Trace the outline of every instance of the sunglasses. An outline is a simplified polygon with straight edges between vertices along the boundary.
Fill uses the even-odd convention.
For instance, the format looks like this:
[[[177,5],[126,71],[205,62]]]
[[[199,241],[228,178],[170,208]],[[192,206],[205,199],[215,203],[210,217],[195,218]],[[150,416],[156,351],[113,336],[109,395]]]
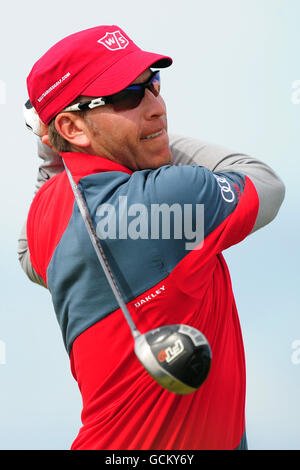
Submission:
[[[154,71],[146,82],[139,84],[131,85],[123,90],[115,94],[86,101],[72,105],[62,110],[62,112],[77,111],[82,111],[109,104],[113,106],[114,111],[123,111],[133,109],[138,107],[145,95],[145,90],[147,89],[151,91],[156,98],[160,92],[160,71]]]

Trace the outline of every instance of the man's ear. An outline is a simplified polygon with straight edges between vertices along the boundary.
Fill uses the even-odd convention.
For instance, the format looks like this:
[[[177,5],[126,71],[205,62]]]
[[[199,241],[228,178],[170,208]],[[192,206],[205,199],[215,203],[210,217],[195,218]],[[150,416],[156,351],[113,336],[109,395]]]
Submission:
[[[87,127],[84,121],[81,117],[69,112],[65,112],[57,115],[55,119],[55,126],[58,133],[73,146],[80,147],[84,148],[90,146],[91,142],[87,131]]]

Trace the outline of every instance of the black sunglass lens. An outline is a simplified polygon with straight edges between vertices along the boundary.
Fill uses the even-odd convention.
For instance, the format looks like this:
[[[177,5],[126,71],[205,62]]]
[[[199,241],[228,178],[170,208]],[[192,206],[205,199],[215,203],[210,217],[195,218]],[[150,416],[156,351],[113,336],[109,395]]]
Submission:
[[[115,110],[118,111],[130,109],[133,109],[139,105],[144,95],[144,90],[138,89],[127,89],[127,90],[120,91],[122,92],[116,94],[111,97],[111,103],[112,103]]]
[[[139,105],[145,94],[145,88],[149,89],[153,94],[156,98],[160,93],[160,76],[159,72],[154,72],[149,81],[143,84],[132,85],[124,90],[107,98],[107,102],[113,105],[115,111],[119,111],[137,108]]]

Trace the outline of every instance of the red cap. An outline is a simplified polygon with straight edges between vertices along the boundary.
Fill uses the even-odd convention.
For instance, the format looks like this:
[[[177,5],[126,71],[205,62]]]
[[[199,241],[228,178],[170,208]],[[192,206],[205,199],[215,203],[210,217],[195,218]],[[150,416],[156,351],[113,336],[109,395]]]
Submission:
[[[152,66],[156,68],[169,67],[172,63],[172,59],[166,56],[143,51],[130,39],[122,29],[115,25],[100,26],[75,33],[61,40],[46,52],[34,65],[27,79],[27,86],[30,100],[42,121],[47,124],[62,110],[80,95],[97,97],[110,95],[118,92],[130,85],[143,71]]]

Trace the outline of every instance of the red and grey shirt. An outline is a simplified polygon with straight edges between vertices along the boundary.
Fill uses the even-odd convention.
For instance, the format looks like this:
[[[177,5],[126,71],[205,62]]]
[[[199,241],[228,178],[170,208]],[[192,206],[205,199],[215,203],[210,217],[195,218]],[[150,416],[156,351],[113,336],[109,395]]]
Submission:
[[[223,250],[241,241],[251,232],[257,217],[259,201],[255,187],[248,177],[236,172],[215,173],[202,166],[164,166],[156,170],[131,171],[124,167],[101,157],[77,153],[64,153],[63,157],[86,201],[92,221],[99,236],[100,208],[105,204],[113,207],[118,221],[129,216],[119,203],[126,200],[127,208],[135,204],[150,209],[155,205],[177,205],[184,211],[185,206],[204,205],[203,244],[190,251],[186,249],[188,241],[183,230],[181,239],[146,236],[134,239],[118,232],[122,224],[116,224],[116,236],[103,239],[102,246],[138,330],[143,333],[163,325],[182,323],[198,328],[207,338],[212,348],[212,366],[206,382],[195,392],[189,395],[176,395],[161,388],[145,371],[134,354],[131,332],[115,299],[96,256],[74,198],[66,172],[56,175],[43,185],[32,202],[27,222],[27,233],[31,264],[49,289],[66,348],[70,356],[72,372],[79,385],[83,400],[82,427],[71,449],[233,449],[238,446],[245,429],[245,368],[243,342],[228,269],[222,254]],[[189,217],[196,217],[194,209]]]

